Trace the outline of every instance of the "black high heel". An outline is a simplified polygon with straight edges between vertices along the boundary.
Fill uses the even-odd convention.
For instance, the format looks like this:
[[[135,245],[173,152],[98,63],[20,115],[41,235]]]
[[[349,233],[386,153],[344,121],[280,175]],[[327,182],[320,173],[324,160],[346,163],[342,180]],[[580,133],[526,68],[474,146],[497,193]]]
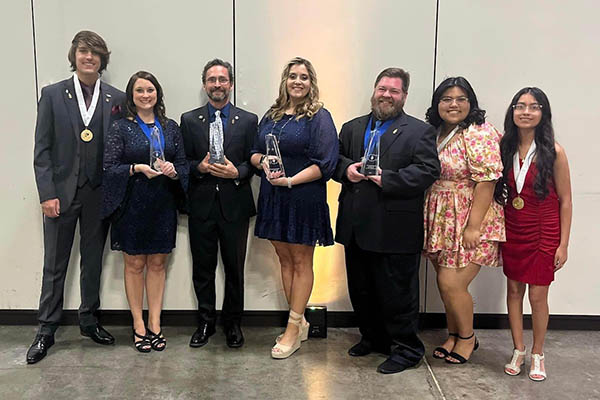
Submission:
[[[450,352],[446,349],[443,347],[439,346],[434,349],[432,354],[433,358],[440,359],[444,359],[449,356]],[[458,333],[448,333],[448,336],[455,337],[459,337]],[[435,352],[443,354],[443,356],[439,356],[435,354],[437,353]]]
[[[151,348],[156,351],[163,351],[166,347],[166,339],[163,334],[162,330],[157,334],[154,333],[148,329],[147,328],[147,332],[149,339],[151,343]]]
[[[451,361],[447,358],[444,360],[448,363],[453,364],[463,364],[469,361],[466,359],[461,355],[455,352],[450,352],[447,357],[452,357],[459,362],[453,361]],[[473,332],[471,336],[465,337],[461,337],[460,335],[456,336],[461,340],[468,340],[474,337],[475,333]],[[477,338],[478,337],[475,337],[475,341],[473,349],[473,352],[477,350],[479,347],[479,342]]]
[[[133,339],[136,350],[142,353],[148,353],[152,350],[152,345],[150,340],[148,336],[138,334],[135,330],[135,328],[133,328]],[[137,341],[136,342],[136,337],[143,340]]]

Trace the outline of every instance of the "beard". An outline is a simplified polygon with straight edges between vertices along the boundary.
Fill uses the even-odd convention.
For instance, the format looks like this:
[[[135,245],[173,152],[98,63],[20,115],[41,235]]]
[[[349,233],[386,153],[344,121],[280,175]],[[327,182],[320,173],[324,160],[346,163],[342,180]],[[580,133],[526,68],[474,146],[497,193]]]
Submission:
[[[402,112],[404,101],[400,100],[396,101],[392,100],[392,105],[386,100],[380,98],[376,99],[374,94],[371,98],[371,105],[372,111],[376,118],[381,121],[384,121],[395,118]]]
[[[229,97],[230,91],[227,90],[223,88],[219,88],[221,89],[212,89],[211,91],[207,92],[207,96],[212,100],[216,102],[221,102],[225,100]]]

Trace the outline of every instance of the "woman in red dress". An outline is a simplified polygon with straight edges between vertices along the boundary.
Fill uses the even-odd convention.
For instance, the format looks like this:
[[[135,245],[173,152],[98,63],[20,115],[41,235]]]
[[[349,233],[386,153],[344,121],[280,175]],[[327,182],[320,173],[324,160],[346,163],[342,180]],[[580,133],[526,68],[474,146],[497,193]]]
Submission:
[[[533,343],[529,376],[532,380],[539,381],[546,379],[543,346],[549,317],[548,302],[548,290],[556,271],[566,263],[572,212],[571,189],[568,161],[563,148],[555,142],[549,100],[540,88],[530,87],[519,90],[512,100],[505,117],[505,133],[501,141],[501,151],[504,168],[504,175],[496,191],[496,199],[505,204],[506,242],[502,244],[503,271],[507,278],[507,302],[509,319],[514,346],[513,357],[503,370],[510,375],[519,375],[526,354],[523,336],[523,299],[527,285],[532,314],[533,330]]]

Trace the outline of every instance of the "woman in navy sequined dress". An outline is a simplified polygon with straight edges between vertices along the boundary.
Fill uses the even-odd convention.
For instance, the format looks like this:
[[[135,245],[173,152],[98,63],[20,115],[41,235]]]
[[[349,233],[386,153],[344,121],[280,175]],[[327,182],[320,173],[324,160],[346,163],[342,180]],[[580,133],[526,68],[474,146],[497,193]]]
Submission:
[[[330,114],[319,101],[319,93],[314,69],[309,61],[301,58],[294,58],[287,65],[282,74],[278,98],[261,121],[251,161],[256,168],[261,169],[261,184],[258,202],[255,235],[271,241],[279,258],[284,289],[290,309],[288,324],[284,333],[278,337],[271,353],[273,358],[286,358],[299,348],[301,340],[305,340],[308,333],[308,324],[303,316],[313,286],[313,256],[315,244],[326,246],[334,244],[326,193],[326,183],[331,177],[335,169],[338,157],[338,137]],[[269,133],[277,137],[283,161],[285,176],[281,177],[269,174],[265,155],[266,151],[265,137]]]
[[[188,179],[188,170],[181,136],[178,125],[172,120],[166,118],[161,86],[152,74],[141,71],[131,77],[126,90],[126,117],[114,122],[105,139],[103,187],[103,216],[112,219],[111,236],[111,249],[123,251],[125,285],[127,297],[133,318],[134,345],[140,352],[148,352],[152,349],[159,351],[164,350],[166,343],[160,327],[160,318],[166,273],[165,269],[167,257],[175,246],[177,222],[176,191],[186,192]],[[150,167],[150,156],[151,130],[156,126],[162,137],[157,141],[164,150],[165,161],[158,161],[158,172]],[[142,310],[144,287],[146,291],[149,311],[148,329],[142,318]]]

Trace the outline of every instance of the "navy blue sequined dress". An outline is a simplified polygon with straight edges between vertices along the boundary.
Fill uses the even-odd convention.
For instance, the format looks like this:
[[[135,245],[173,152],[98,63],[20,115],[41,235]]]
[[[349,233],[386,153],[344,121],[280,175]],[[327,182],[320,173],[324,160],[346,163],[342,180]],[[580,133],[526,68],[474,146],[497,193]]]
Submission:
[[[260,122],[258,135],[252,152],[265,154],[265,135],[271,133],[278,137],[286,176],[293,176],[314,163],[321,169],[322,177],[318,180],[294,186],[290,189],[286,187],[272,186],[266,179],[264,172],[260,171],[261,183],[258,201],[255,235],[265,239],[309,245],[333,245],[333,239],[326,193],[326,183],[331,177],[335,169],[339,155],[337,133],[330,113],[322,108],[311,119],[304,117],[297,121],[293,115],[286,115],[276,123],[266,116]]]
[[[128,119],[121,119],[114,122],[105,138],[103,185],[103,217],[112,217],[111,234],[111,249],[122,251],[130,255],[145,254],[170,253],[175,246],[177,226],[176,192],[181,188],[181,193],[186,193],[189,171],[185,156],[181,135],[178,125],[173,120],[169,120],[163,130],[165,142],[165,159],[173,163],[180,179],[173,180],[164,175],[149,179],[143,173],[129,174],[131,164],[149,164],[150,150],[149,140],[136,122]]]

